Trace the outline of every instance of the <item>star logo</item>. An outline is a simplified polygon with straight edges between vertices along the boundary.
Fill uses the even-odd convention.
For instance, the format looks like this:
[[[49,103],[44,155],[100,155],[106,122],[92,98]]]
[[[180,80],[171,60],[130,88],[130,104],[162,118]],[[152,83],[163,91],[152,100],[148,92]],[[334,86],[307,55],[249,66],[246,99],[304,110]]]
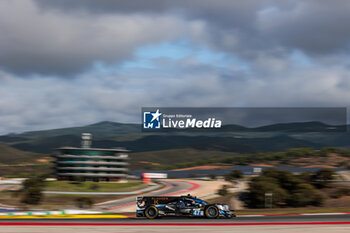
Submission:
[[[161,114],[163,113],[159,113],[159,109],[156,109],[158,110],[154,113],[151,113],[151,114],[153,117],[151,121],[152,122],[155,120],[159,121],[159,116],[163,115]]]
[[[160,129],[161,127],[161,116],[162,114],[158,108],[155,112],[148,111],[144,111],[143,114],[143,129]]]

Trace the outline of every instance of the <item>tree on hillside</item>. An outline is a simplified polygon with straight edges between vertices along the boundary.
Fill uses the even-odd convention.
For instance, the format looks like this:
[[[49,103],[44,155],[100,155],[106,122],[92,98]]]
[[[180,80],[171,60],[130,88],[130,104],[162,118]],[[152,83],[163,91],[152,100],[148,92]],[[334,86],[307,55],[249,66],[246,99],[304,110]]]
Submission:
[[[233,180],[242,178],[243,176],[242,172],[238,170],[233,170],[232,172],[225,175],[225,179],[228,180]]]
[[[27,179],[23,182],[22,193],[22,197],[21,202],[25,204],[29,204],[34,205],[40,204],[41,200],[42,200],[43,196],[42,192],[45,185],[45,177],[47,176],[41,175],[37,176],[33,176]]]
[[[218,190],[218,194],[221,196],[226,196],[228,193],[228,186],[226,185],[222,185],[222,187]]]
[[[274,178],[281,187],[289,191],[293,190],[299,184],[303,182],[296,176],[292,173],[287,171],[275,169],[276,168],[268,168],[270,169],[266,169],[262,174],[263,178],[264,176],[267,177]]]
[[[311,185],[309,184],[303,183],[305,184],[301,184],[297,185],[296,189],[291,191],[292,192],[288,200],[287,199],[287,204],[290,206],[297,207],[301,207],[305,206],[310,205],[318,206],[322,204],[324,198],[322,194],[316,189]]]
[[[246,204],[247,204],[249,208],[264,208],[265,206],[265,196],[268,192],[272,194],[272,207],[279,207],[285,205],[285,202],[288,197],[288,193],[278,185],[274,183],[266,181],[258,181],[260,180],[253,182],[250,184],[248,197],[246,200]]]
[[[312,173],[308,171],[304,171],[297,175],[298,178],[303,182],[311,184],[312,183],[312,179],[313,175]]]
[[[249,187],[249,192],[248,197],[245,201],[248,207],[253,208],[262,208],[265,206],[266,198],[271,197],[272,207],[280,207],[284,206],[299,207],[311,205],[320,206],[324,199],[323,195],[312,185],[309,183],[314,177],[318,177],[318,182],[330,179],[331,175],[330,171],[320,171],[312,176],[311,174],[312,179],[310,178],[310,174],[306,173],[295,175],[291,172],[279,170],[273,168],[271,169],[266,169],[260,176],[252,178]]]
[[[312,180],[313,183],[316,187],[321,188],[327,187],[329,185],[330,181],[334,179],[334,177],[335,173],[333,169],[325,168],[327,169],[322,169],[318,171],[313,175]]]

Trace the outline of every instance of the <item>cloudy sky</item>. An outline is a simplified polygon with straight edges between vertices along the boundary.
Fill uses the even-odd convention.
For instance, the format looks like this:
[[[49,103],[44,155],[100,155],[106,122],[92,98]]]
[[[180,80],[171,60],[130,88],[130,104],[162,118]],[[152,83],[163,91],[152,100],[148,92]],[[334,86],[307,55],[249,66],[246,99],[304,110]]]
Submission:
[[[325,1],[313,0],[304,1],[286,0],[282,1],[262,0],[235,1],[229,0],[136,0],[130,1],[112,0],[0,0],[0,134],[33,130],[84,125],[106,120],[122,122],[139,122],[141,106],[189,107],[350,107],[350,29],[350,2],[346,0]]]

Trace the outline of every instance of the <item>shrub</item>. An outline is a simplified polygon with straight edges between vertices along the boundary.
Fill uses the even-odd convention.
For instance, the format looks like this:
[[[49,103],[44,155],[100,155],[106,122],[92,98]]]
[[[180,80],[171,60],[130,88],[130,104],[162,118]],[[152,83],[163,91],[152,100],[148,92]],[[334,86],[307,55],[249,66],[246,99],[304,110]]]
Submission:
[[[329,185],[330,181],[334,179],[334,175],[335,173],[333,169],[331,169],[325,168],[327,169],[322,169],[318,171],[314,174],[312,178],[312,182],[316,187],[321,188],[327,187]]]
[[[331,197],[334,198],[339,198],[343,196],[350,196],[350,189],[346,188],[340,188],[338,189],[331,194]]]
[[[275,169],[266,169],[260,176],[252,178],[249,187],[249,192],[248,197],[245,202],[249,208],[264,208],[266,199],[265,195],[268,193],[272,194],[271,200],[272,207],[282,207],[286,206],[297,207],[301,207],[311,205],[318,206],[322,204],[324,199],[323,195],[312,185],[308,183],[311,177],[321,177],[328,180],[329,176],[328,171],[322,171],[313,175],[306,173],[295,175],[287,171],[283,171]]]
[[[266,169],[262,174],[262,177],[267,176],[265,177],[269,177],[275,179],[277,184],[278,184],[283,188],[289,191],[293,190],[299,184],[303,182],[296,176],[290,172],[276,169],[274,168],[268,168],[270,169]]]
[[[41,201],[43,197],[42,191],[44,186],[45,186],[45,176],[41,175],[37,176],[33,176],[27,179],[23,182],[23,187],[21,191],[22,195],[21,202],[25,204],[29,204],[34,205],[40,204]]]
[[[221,196],[226,196],[228,193],[228,186],[227,185],[223,185],[221,188],[221,189],[218,190],[218,194]]]
[[[96,190],[99,189],[100,186],[98,184],[94,183],[92,184],[91,184],[89,188],[92,190]]]
[[[42,190],[38,187],[31,187],[27,189],[26,189],[21,200],[21,202],[25,204],[36,205],[40,204],[41,201],[43,196],[42,194]]]
[[[242,172],[238,170],[233,170],[232,172],[225,175],[225,179],[227,180],[231,180],[238,179],[242,178],[243,176]]]
[[[313,174],[311,172],[305,171],[301,173],[296,176],[303,182],[305,182],[311,184],[312,182],[312,176]]]
[[[301,207],[309,205],[314,205],[318,206],[322,204],[323,198],[322,194],[311,185],[309,184],[300,184],[295,188],[297,189],[293,190],[291,195],[289,199],[287,202],[289,206],[297,207]]]
[[[82,209],[89,208],[93,205],[93,200],[91,198],[85,197],[78,197],[80,198],[76,198],[75,203],[77,207]]]
[[[266,193],[272,193],[272,207],[277,207],[284,206],[285,202],[288,197],[288,193],[278,185],[274,183],[266,181],[258,181],[260,180],[250,183],[248,199],[246,200],[246,204],[251,208],[261,208],[265,207],[265,197]]]

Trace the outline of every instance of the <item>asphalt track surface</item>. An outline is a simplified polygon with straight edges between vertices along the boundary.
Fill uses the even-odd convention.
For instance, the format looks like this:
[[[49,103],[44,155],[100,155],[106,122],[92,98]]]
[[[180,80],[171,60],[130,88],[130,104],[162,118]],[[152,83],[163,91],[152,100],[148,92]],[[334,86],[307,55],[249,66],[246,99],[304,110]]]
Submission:
[[[212,219],[178,218],[165,218],[153,220],[129,218],[121,219],[26,219],[0,220],[0,233],[60,233],[64,232],[87,233],[113,233],[117,232],[130,233],[165,233],[193,232],[208,233],[229,233],[233,232],[246,233],[290,233],[301,232],[310,233],[314,232],[321,233],[346,233],[350,232],[350,215],[329,215],[307,216],[272,216],[250,217],[239,217],[231,219]]]
[[[179,181],[161,181],[166,185],[162,189],[154,191],[151,192],[144,195],[145,196],[155,196],[172,195],[176,195],[182,191],[190,189],[194,187],[193,183],[189,182]],[[105,204],[100,204],[98,205],[99,207],[104,209],[105,210],[114,210],[136,204],[136,196],[132,196],[132,197],[125,198],[113,201],[106,202]]]
[[[159,219],[150,220],[145,218],[135,218],[113,219],[105,219],[101,218],[91,219],[22,219],[0,219],[0,226],[9,223],[17,224],[28,223],[29,226],[32,223],[41,225],[63,225],[67,224],[78,225],[80,224],[85,225],[148,225],[275,225],[282,224],[280,225],[317,224],[346,224],[350,225],[350,214],[329,214],[325,215],[295,215],[273,216],[240,216],[230,219],[217,219],[195,218],[164,217]]]

